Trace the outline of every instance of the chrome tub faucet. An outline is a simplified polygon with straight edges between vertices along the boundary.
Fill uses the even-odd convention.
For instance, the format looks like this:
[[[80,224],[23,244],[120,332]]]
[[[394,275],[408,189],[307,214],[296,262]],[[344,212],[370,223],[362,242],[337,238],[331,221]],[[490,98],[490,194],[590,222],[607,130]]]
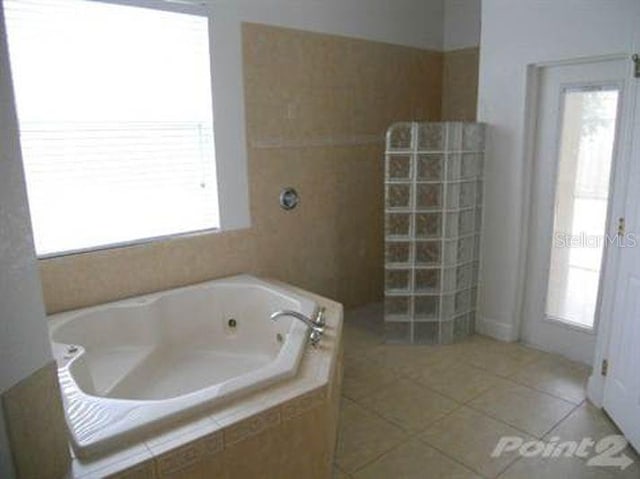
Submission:
[[[323,317],[318,314],[315,321],[301,313],[291,310],[279,310],[270,315],[270,320],[275,321],[281,317],[289,316],[299,320],[305,324],[311,331],[309,338],[310,341],[313,346],[317,345],[321,339],[324,332],[324,324]],[[319,319],[322,317],[322,320]]]

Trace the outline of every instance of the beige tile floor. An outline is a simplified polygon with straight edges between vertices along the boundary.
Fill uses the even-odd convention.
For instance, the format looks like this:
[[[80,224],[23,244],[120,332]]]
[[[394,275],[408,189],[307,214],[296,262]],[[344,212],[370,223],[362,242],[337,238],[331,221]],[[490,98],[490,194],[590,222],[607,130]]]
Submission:
[[[459,479],[474,478],[525,479],[640,478],[640,458],[628,447],[624,452],[635,461],[625,469],[587,465],[588,458],[557,458],[523,457],[513,451],[493,459],[490,454],[502,436],[517,436],[527,440],[540,439],[548,442],[580,440],[587,436],[596,440],[619,432],[605,414],[585,400],[585,383],[590,371],[585,366],[517,344],[507,344],[476,335],[461,343],[447,346],[413,346],[385,345],[383,341],[381,306],[373,305],[345,314],[345,365],[338,442],[334,477],[340,479]]]

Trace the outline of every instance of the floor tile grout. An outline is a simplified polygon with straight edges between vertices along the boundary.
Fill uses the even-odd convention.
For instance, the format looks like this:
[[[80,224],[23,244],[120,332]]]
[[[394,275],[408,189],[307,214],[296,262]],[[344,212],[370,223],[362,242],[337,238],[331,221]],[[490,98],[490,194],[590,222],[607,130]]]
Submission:
[[[357,401],[347,398],[348,399],[359,407],[363,409],[367,412],[375,416],[387,424],[399,429],[408,436],[407,432],[402,428],[381,415],[375,411],[371,410]],[[410,437],[405,437],[396,445],[382,452],[377,456],[369,461],[367,461],[364,465],[357,468],[352,472],[348,474],[352,474],[351,475],[360,470],[368,464],[373,462],[384,455],[388,452],[394,449],[399,445],[405,443]]]
[[[353,471],[352,475],[360,471],[393,451],[403,445],[413,440],[416,440],[425,445],[434,449],[459,465],[485,479],[493,479],[498,476],[490,477],[486,476],[475,469],[464,463],[452,456],[446,451],[441,449],[434,445],[420,438],[423,433],[437,423],[444,420],[466,405],[454,400],[457,406],[443,415],[435,419],[419,431],[408,431],[384,417],[377,412],[358,402],[359,401],[351,400],[367,411],[377,416],[384,421],[403,430],[408,436],[399,443],[368,461]],[[489,418],[496,419],[480,411],[475,411]],[[502,424],[511,427],[510,425],[498,420]],[[511,463],[500,472],[504,472]],[[534,437],[528,433],[524,433],[530,436]]]
[[[351,472],[347,472],[336,465],[337,469],[348,477],[352,477],[383,458],[390,455],[403,446],[415,441],[434,450],[465,469],[488,479],[496,479],[524,458],[515,455],[511,458],[504,458],[506,464],[496,464],[493,468],[498,470],[495,475],[487,476],[471,466],[454,457],[446,450],[421,438],[427,430],[464,408],[468,408],[477,414],[520,433],[526,438],[543,440],[572,416],[586,401],[571,400],[539,387],[546,380],[544,369],[538,371],[540,379],[534,378],[531,382],[536,382],[536,386],[517,379],[530,368],[535,372],[537,363],[544,365],[544,361],[549,361],[553,368],[553,360],[565,361],[564,358],[520,344],[512,350],[492,350],[493,339],[481,337],[477,340],[471,340],[466,344],[459,346],[460,357],[456,358],[454,353],[450,360],[445,352],[441,359],[442,363],[437,355],[432,363],[426,358],[424,367],[425,371],[434,365],[443,364],[446,372],[447,362],[451,361],[451,365],[462,365],[472,371],[476,370],[504,382],[496,387],[518,386],[535,401],[536,397],[533,393],[555,400],[557,402],[541,402],[549,407],[559,404],[555,411],[569,409],[540,435],[531,433],[473,405],[474,401],[496,389],[491,387],[476,393],[475,388],[483,387],[482,381],[478,387],[479,378],[475,378],[474,386],[460,390],[461,395],[454,391],[461,398],[470,393],[464,400],[456,399],[451,393],[443,392],[426,381],[421,381],[419,375],[422,366],[415,367],[417,373],[410,372],[412,354],[394,357],[393,347],[385,344],[379,331],[367,326],[363,315],[356,322],[345,321],[346,348],[349,348],[349,329],[354,342],[357,346],[355,355],[345,354],[344,368],[347,372],[350,363],[356,361],[373,362],[372,367],[384,368],[395,378],[383,381],[384,385],[373,388],[371,392],[356,399],[343,392],[342,396],[365,412],[400,431],[402,435],[398,442],[364,461]],[[367,398],[400,381],[404,381],[416,387],[445,398],[451,402],[452,409],[433,419],[428,416],[421,416],[420,424],[427,418],[427,422],[416,430],[409,429],[385,415],[385,402],[378,402],[375,410],[371,401],[367,406]],[[494,367],[483,367],[482,358],[486,357],[493,361],[497,355],[503,354],[509,358],[502,362],[496,363]],[[578,384],[574,379],[579,376],[580,370],[576,369],[574,377],[570,371],[558,378],[568,378],[569,386]],[[531,424],[535,430],[540,426],[546,426],[546,419],[543,423],[524,423],[527,427]],[[413,416],[400,417],[404,424],[412,425],[406,421]],[[398,351],[407,351],[401,345],[397,345]],[[403,367],[404,358],[407,358],[408,367]],[[507,419],[515,418],[513,415],[502,415]],[[373,311],[368,311],[366,315],[375,315]],[[533,415],[529,420],[541,417]],[[442,346],[441,350],[446,351],[447,346]],[[382,359],[376,354],[384,353]],[[427,356],[428,346],[424,346]],[[507,370],[509,374],[499,374]],[[436,376],[434,381],[442,381]],[[417,361],[422,364],[422,358]],[[572,394],[572,388],[567,391]],[[441,374],[438,370],[434,374]],[[587,367],[584,372],[588,374]],[[446,402],[442,408],[446,408]],[[467,345],[469,349],[465,352]]]
[[[491,419],[509,427],[516,430],[521,433],[534,439],[541,439],[541,438],[531,433],[524,430],[518,426],[515,426],[507,422],[500,418],[490,414],[473,406],[474,405],[466,405],[475,412],[485,416]]]
[[[486,479],[491,479],[493,478],[488,478],[449,454],[445,451],[441,450],[433,445],[419,438],[419,436],[427,430],[432,425],[441,420],[453,412],[452,410],[451,412],[433,422],[431,425],[420,431],[411,433],[402,441],[388,450],[356,469],[352,474],[354,474],[364,469],[373,463],[397,449],[403,445],[415,440],[426,446],[431,448],[437,451],[449,459],[468,470],[480,475],[482,477]],[[459,409],[459,406],[453,410]]]
[[[443,415],[435,419],[423,428],[418,431],[408,431],[375,411],[357,401],[351,400],[359,406],[369,412],[375,415],[385,422],[401,429],[406,435],[406,437],[396,445],[377,456],[356,469],[352,474],[360,471],[377,460],[393,451],[402,445],[407,443],[414,439],[419,441],[424,444],[426,443],[418,437],[420,435],[437,422],[442,420],[465,405],[456,401],[456,407]],[[447,454],[444,454],[445,456],[468,469],[470,468]],[[431,448],[431,445],[427,444]]]
[[[524,434],[533,438],[541,439],[552,430],[556,427],[578,408],[580,404],[576,404],[548,393],[514,381],[504,377],[499,378],[513,384],[551,397],[555,399],[561,400],[573,406],[569,413],[564,416],[549,429],[543,435],[539,437],[518,427],[508,423],[503,420],[473,406],[471,402],[490,391],[490,389],[483,391],[464,402],[458,400],[431,388],[410,378],[408,378],[404,374],[404,378],[429,391],[436,393],[456,402],[458,406],[443,416],[435,420],[417,434],[423,432],[437,422],[443,419],[463,406],[468,407],[478,413],[519,431]],[[360,403],[359,400],[348,398],[364,409],[374,414],[386,422],[403,430],[403,432],[408,433],[405,429],[383,416],[379,413]],[[391,384],[395,381],[391,381],[387,384]],[[516,370],[513,374],[517,374]]]
[[[562,423],[566,420],[577,410],[582,406],[582,402],[581,404],[576,405],[564,416],[557,422],[552,426],[542,435],[540,439],[543,440],[555,429]]]
[[[463,466],[474,473],[485,479],[493,479],[498,476],[492,476],[494,477],[487,476],[479,471],[473,467],[462,462],[458,459],[450,455],[450,453],[434,444],[432,444],[422,439],[418,438],[420,442],[436,450],[450,459]]]
[[[402,445],[406,444],[412,440],[412,437],[406,437],[401,441],[397,444],[386,450],[380,454],[358,467],[353,471],[352,475],[357,473],[361,471],[373,463],[402,446]]]
[[[511,379],[507,379],[515,384],[526,387],[533,390],[553,397],[564,401],[570,403],[578,405],[582,403],[584,399],[577,403],[564,397],[561,397],[548,391],[543,390],[521,382]],[[586,383],[584,386],[586,392]]]

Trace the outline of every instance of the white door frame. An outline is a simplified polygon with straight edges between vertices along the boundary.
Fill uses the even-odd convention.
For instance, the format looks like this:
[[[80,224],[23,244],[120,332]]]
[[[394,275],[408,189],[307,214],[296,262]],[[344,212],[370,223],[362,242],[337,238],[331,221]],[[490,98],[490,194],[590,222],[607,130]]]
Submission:
[[[628,53],[601,56],[585,57],[569,60],[537,63],[528,66],[526,109],[527,114],[525,121],[527,136],[524,141],[525,175],[531,180],[525,182],[526,188],[524,195],[529,201],[525,201],[522,214],[524,227],[522,238],[522,251],[527,252],[521,256],[519,267],[520,274],[518,292],[518,336],[522,339],[527,303],[526,299],[530,244],[528,240],[531,223],[536,207],[536,192],[533,188],[534,168],[536,153],[536,125],[538,116],[541,73],[545,68],[563,66],[569,66],[619,60],[624,60],[628,65],[628,79],[633,80],[632,73],[633,64]],[[603,328],[609,334],[609,321],[612,305],[612,296],[615,289],[615,277],[617,254],[609,254],[602,270],[599,315],[592,334],[596,335],[596,345],[594,353],[594,364],[601,364],[600,345]],[[615,141],[619,149],[613,154],[619,158],[612,173],[611,184],[618,198],[625,198],[629,178],[619,179],[620,172],[628,171],[630,158],[630,129],[618,128],[618,137]],[[622,109],[619,115],[619,125],[631,125],[635,104],[635,96],[631,86],[629,98],[624,96],[626,92],[622,91],[621,105]],[[610,201],[608,218],[618,214],[619,210],[613,211],[614,205]],[[618,177],[614,177],[617,169]],[[609,231],[611,224],[607,225]],[[618,203],[615,208],[620,208]]]

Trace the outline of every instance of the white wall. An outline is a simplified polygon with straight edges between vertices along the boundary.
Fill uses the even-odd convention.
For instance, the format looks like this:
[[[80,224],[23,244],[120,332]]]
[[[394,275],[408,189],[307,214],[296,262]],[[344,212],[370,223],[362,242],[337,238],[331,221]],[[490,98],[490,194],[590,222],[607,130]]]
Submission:
[[[640,2],[636,0],[564,0],[560,2],[520,0],[483,0],[478,111],[478,120],[489,124],[485,178],[486,183],[484,231],[482,254],[483,267],[478,330],[499,338],[513,340],[519,338],[520,299],[524,275],[524,246],[528,198],[527,188],[530,181],[524,154],[526,77],[528,65],[544,62],[617,53],[629,53],[640,50]]]
[[[421,48],[442,50],[444,9],[443,0],[209,0],[209,3],[235,12],[241,20],[353,37]]]
[[[12,87],[8,73],[9,69],[4,22],[0,20],[0,71],[4,73],[0,77],[0,303],[0,393],[43,366],[52,359],[41,289],[35,256],[18,137]]]
[[[480,44],[481,24],[481,0],[445,0],[444,9],[444,18],[443,47],[444,51],[476,47]]]
[[[18,137],[12,87],[9,74],[8,56],[2,9],[0,4],[0,88],[0,394],[52,360],[41,290],[34,251]],[[4,422],[0,420],[0,444],[3,450],[0,462],[0,477],[14,477],[5,447],[7,443],[4,433]]]

